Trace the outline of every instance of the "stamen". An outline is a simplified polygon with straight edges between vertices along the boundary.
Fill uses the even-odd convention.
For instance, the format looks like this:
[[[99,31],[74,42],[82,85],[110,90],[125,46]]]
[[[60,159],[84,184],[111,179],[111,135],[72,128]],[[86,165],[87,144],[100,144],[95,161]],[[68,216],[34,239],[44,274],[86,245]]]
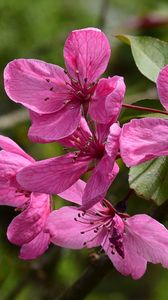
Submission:
[[[47,98],[44,98],[44,102],[45,101],[49,100],[49,97],[45,97]]]

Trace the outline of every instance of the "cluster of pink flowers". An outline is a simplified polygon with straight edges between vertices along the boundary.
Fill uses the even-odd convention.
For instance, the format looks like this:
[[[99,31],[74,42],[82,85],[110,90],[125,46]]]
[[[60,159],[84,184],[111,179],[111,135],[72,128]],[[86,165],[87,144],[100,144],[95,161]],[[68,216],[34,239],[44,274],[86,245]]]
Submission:
[[[147,262],[160,263],[168,269],[168,230],[161,224],[146,214],[139,214],[131,217],[125,213],[118,212],[109,201],[105,199],[107,191],[119,172],[119,167],[116,161],[120,156],[128,167],[138,164],[161,155],[168,155],[168,142],[166,138],[168,126],[168,120],[152,118],[133,120],[121,128],[118,121],[124,98],[125,86],[123,78],[118,76],[99,78],[106,69],[111,54],[109,42],[104,33],[98,29],[91,28],[72,31],[65,43],[64,50],[64,56],[66,69],[34,59],[16,59],[7,65],[4,72],[5,90],[10,99],[25,106],[29,110],[32,123],[28,135],[32,141],[41,143],[58,142],[70,151],[64,155],[36,162],[8,137],[0,136],[0,196],[0,204],[16,207],[20,213],[10,224],[7,231],[7,237],[13,243],[21,247],[20,258],[25,259],[34,259],[46,251],[50,243],[63,247],[74,249],[89,248],[101,246],[109,257],[116,269],[124,275],[131,275],[133,279],[138,279],[143,275],[146,269]],[[168,109],[168,65],[160,72],[157,83],[158,92],[163,106]],[[52,194],[58,195],[66,200],[78,204],[75,206],[66,206],[53,211],[51,198]],[[91,173],[86,183],[80,179],[87,172]]]

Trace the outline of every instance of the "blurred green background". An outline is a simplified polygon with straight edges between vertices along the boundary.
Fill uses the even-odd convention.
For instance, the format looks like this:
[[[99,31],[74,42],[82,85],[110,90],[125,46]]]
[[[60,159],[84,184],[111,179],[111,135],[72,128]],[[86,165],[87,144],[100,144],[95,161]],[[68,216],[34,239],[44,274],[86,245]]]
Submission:
[[[60,154],[62,150],[59,145],[53,144],[42,145],[38,144],[32,144],[27,138],[27,131],[29,127],[29,121],[26,113],[22,107],[13,103],[6,97],[3,86],[3,69],[10,60],[17,58],[35,58],[63,66],[63,59],[62,52],[65,39],[71,30],[84,27],[98,27],[105,31],[111,43],[112,51],[112,56],[106,75],[124,75],[127,86],[127,101],[144,98],[156,97],[155,86],[142,76],[137,70],[131,54],[130,48],[115,39],[114,35],[120,33],[139,35],[151,35],[168,41],[168,5],[167,0],[133,0],[84,0],[28,0],[0,0],[0,70],[1,74],[0,93],[0,128],[1,134],[7,135],[12,138],[37,159],[47,158]],[[6,234],[6,229],[12,218],[16,213],[12,208],[0,207],[0,287],[0,300],[55,300],[60,293],[80,276],[89,263],[90,250],[74,251],[53,247],[42,257],[35,261],[28,262],[17,259],[19,249],[7,241]],[[150,265],[144,277],[137,281],[122,276],[111,267],[111,272],[91,294],[85,300],[139,300],[168,300],[168,271],[158,266]],[[109,194],[110,199],[116,202],[121,200],[127,192],[128,187],[127,180],[127,170],[122,168],[121,174],[114,184]],[[139,199],[133,195],[129,202],[129,212],[145,212],[150,210],[150,205],[145,200]],[[56,202],[56,206],[62,204],[60,200]]]

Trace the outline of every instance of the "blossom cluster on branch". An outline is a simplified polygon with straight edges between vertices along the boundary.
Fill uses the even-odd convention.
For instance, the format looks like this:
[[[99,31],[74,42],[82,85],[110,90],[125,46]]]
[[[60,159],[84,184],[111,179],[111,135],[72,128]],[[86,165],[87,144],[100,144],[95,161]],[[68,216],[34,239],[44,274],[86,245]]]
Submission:
[[[10,99],[25,106],[29,111],[32,124],[28,134],[30,141],[44,143],[57,142],[66,148],[66,154],[52,158],[36,161],[22,150],[17,144],[7,137],[0,135],[0,204],[16,207],[19,213],[10,224],[7,231],[7,237],[13,243],[21,247],[20,252],[20,259],[34,259],[41,255],[47,250],[50,243],[63,247],[74,249],[89,248],[100,246],[106,252],[116,269],[124,275],[131,275],[133,279],[138,279],[145,273],[147,262],[160,263],[168,269],[168,231],[162,224],[145,214],[130,216],[126,213],[118,211],[106,198],[107,191],[120,171],[117,161],[120,157],[128,167],[134,166],[151,159],[168,154],[168,142],[167,138],[168,121],[160,118],[148,118],[134,119],[121,127],[118,120],[122,107],[126,88],[123,77],[119,76],[100,78],[106,69],[110,58],[111,51],[108,39],[101,30],[94,28],[88,28],[72,31],[65,43],[64,49],[65,69],[58,66],[34,59],[16,59],[7,65],[4,72],[4,82],[6,92]],[[157,87],[160,100],[164,107],[168,110],[168,65],[160,71],[157,81]],[[51,196],[55,194],[75,205],[67,206],[54,210]],[[89,179],[85,183],[80,177],[89,172]]]

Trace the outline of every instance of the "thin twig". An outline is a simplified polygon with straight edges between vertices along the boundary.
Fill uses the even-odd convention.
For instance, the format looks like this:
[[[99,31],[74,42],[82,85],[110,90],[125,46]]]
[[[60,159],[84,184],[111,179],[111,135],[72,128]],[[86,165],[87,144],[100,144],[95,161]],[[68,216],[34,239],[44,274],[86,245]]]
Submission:
[[[166,111],[164,111],[160,110],[147,107],[143,107],[135,105],[129,104],[123,104],[122,107],[124,108],[138,110],[145,111],[153,113],[158,113],[166,115],[168,115],[168,112]]]

